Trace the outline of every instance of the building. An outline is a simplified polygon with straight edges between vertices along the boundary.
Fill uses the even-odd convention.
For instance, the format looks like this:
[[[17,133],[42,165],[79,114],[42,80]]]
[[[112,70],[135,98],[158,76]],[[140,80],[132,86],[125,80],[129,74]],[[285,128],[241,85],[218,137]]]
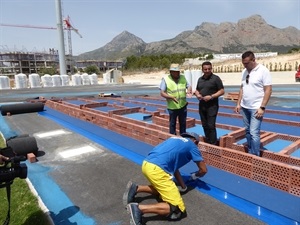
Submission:
[[[20,73],[28,74],[37,73],[43,68],[59,68],[59,59],[58,52],[53,49],[49,49],[49,52],[45,53],[45,52],[3,52],[0,53],[0,74],[9,76],[14,75]]]
[[[27,74],[37,73],[38,74],[40,73],[41,69],[46,68],[54,68],[59,69],[59,58],[58,51],[53,49],[49,49],[49,52],[4,52],[0,52],[0,75],[13,76],[20,73]],[[75,67],[78,69],[83,69],[91,65],[95,65],[99,67],[100,71],[106,71],[112,69],[123,69],[123,62],[112,62],[92,60],[86,60],[84,61],[79,61],[75,62]],[[71,71],[71,61],[69,55],[66,55],[67,72],[70,73]]]

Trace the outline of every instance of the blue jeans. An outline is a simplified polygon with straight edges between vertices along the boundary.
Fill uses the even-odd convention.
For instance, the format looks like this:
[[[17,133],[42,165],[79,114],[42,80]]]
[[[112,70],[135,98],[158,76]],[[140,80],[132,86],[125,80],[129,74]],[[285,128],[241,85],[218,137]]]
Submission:
[[[173,109],[168,109],[169,115],[169,133],[171,134],[175,134],[176,136],[176,126],[177,116],[179,121],[179,126],[180,134],[184,133],[186,132],[186,128],[187,110],[187,106],[182,107],[184,108],[179,109],[171,110]]]
[[[256,118],[255,115],[257,109],[247,109],[242,107],[241,113],[243,117],[243,120],[246,131],[246,136],[248,147],[248,152],[254,155],[260,156],[260,131],[262,120],[264,118]]]

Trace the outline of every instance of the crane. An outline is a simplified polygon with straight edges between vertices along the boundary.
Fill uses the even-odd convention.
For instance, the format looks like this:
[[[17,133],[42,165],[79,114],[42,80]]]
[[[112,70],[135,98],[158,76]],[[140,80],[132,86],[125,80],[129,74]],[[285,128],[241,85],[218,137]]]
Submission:
[[[70,18],[68,15],[64,20],[63,18],[64,25],[65,25],[64,29],[67,30],[68,38],[68,46],[70,61],[70,67],[71,73],[73,73],[74,63],[72,49],[71,30],[72,31],[74,31],[81,39],[82,37],[82,35],[77,31],[79,30],[75,28],[71,25]]]
[[[63,18],[64,25],[63,29],[67,31],[68,37],[68,53],[70,61],[70,67],[71,73],[73,73],[74,63],[72,51],[72,44],[71,35],[71,31],[74,31],[81,39],[82,37],[82,36],[77,29],[73,27],[70,21],[70,17],[68,15],[64,20]],[[0,23],[0,26],[13,27],[25,28],[42,29],[50,29],[55,30],[58,28],[56,27],[43,26],[31,25],[13,24]]]

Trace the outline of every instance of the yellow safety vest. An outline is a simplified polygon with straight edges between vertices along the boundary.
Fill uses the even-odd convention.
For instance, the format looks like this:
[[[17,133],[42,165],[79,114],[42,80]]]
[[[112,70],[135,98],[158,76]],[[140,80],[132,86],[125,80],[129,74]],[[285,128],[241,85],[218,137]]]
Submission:
[[[175,97],[178,101],[178,103],[175,102],[175,101],[168,99],[167,100],[167,108],[170,109],[180,109],[184,107],[187,103],[186,98],[186,92],[187,82],[184,76],[182,75],[180,75],[178,82],[177,84],[172,78],[171,75],[167,75],[169,76],[164,77],[167,89],[166,92],[171,96]]]

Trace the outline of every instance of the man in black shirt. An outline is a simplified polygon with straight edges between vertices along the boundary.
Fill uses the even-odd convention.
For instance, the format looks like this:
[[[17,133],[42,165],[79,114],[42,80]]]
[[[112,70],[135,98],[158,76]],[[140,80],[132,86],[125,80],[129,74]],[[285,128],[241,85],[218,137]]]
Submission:
[[[195,93],[196,96],[199,101],[199,111],[200,117],[202,124],[203,129],[205,134],[206,142],[215,145],[217,144],[217,134],[215,125],[219,107],[218,97],[224,94],[224,87],[221,79],[216,75],[212,73],[212,63],[207,61],[202,63],[202,70],[203,74],[198,80]]]

